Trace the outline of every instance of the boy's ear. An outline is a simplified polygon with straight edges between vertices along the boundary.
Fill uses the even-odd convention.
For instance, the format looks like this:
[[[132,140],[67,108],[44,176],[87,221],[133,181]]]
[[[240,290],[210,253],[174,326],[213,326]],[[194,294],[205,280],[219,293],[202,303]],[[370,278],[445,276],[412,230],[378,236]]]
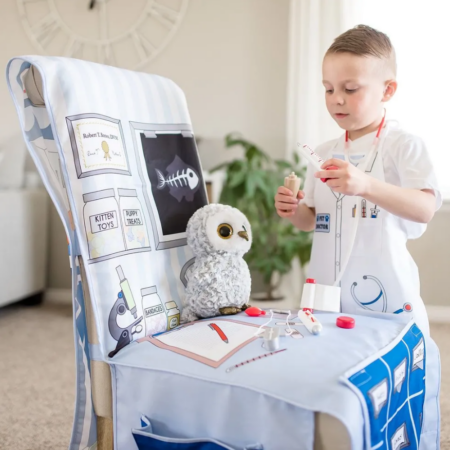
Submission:
[[[395,80],[389,80],[385,82],[385,89],[384,87],[382,102],[386,102],[390,100],[394,95],[397,89],[397,81]]]

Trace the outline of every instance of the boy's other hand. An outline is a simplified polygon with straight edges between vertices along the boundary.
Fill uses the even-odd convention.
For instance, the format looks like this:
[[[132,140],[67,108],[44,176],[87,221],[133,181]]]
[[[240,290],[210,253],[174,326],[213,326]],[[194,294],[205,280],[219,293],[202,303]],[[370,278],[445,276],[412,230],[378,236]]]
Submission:
[[[280,186],[274,198],[275,200],[275,207],[278,215],[283,218],[293,217],[298,207],[299,201],[304,198],[305,195],[303,191],[300,190],[297,195],[297,198],[294,199],[293,192],[284,186]]]
[[[328,178],[326,183],[333,191],[347,195],[354,196],[356,195],[363,196],[368,192],[371,178],[349,162],[334,158],[326,161],[322,166],[322,170],[315,173],[314,176],[317,178]],[[331,166],[335,166],[339,169],[329,170],[325,170]]]

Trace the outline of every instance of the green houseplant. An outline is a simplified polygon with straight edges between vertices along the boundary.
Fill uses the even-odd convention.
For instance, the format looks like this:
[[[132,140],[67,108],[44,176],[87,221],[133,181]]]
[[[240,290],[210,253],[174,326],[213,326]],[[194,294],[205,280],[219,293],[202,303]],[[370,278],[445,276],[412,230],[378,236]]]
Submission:
[[[252,225],[253,243],[252,248],[245,258],[251,270],[259,272],[262,276],[266,287],[266,300],[274,300],[274,289],[278,286],[273,283],[273,273],[279,273],[279,279],[290,270],[294,258],[298,257],[303,267],[309,260],[311,248],[311,234],[297,230],[288,220],[280,218],[277,214],[274,205],[274,196],[278,187],[284,184],[284,177],[294,171],[298,176],[304,179],[305,168],[299,165],[299,155],[294,154],[292,162],[284,160],[274,160],[254,144],[246,140],[239,135],[231,133],[225,137],[226,148],[238,146],[243,148],[244,158],[223,163],[210,171],[225,170],[226,176],[220,197],[220,203],[236,207],[246,215]]]

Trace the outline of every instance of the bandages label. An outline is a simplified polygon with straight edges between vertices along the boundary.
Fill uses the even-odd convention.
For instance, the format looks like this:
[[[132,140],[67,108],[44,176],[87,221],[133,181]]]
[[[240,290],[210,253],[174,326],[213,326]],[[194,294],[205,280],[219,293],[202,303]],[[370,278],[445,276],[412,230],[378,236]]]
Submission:
[[[412,371],[414,371],[418,369],[422,369],[423,371],[424,365],[423,363],[424,359],[424,342],[423,338],[422,338],[413,351],[413,364]]]
[[[164,310],[161,304],[157,304],[159,305],[152,306],[144,309],[144,315],[146,318],[154,315],[159,314],[164,312]]]
[[[406,377],[406,366],[407,362],[406,357],[394,370],[394,389],[397,393],[401,392],[402,386],[403,383]]]
[[[405,422],[396,430],[391,439],[391,449],[394,450],[399,450],[409,446],[409,442],[407,434],[406,426]]]
[[[377,419],[381,410],[387,401],[388,395],[388,383],[386,378],[370,390],[367,392],[370,398],[374,409],[374,415],[376,419]]]

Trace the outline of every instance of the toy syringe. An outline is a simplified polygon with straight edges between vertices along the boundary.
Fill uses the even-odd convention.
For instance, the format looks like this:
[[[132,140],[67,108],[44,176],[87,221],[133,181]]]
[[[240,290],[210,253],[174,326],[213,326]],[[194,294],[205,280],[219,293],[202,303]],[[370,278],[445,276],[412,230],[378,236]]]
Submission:
[[[228,373],[237,368],[247,364],[267,357],[284,351],[288,349],[285,349],[287,348],[283,349],[267,353],[261,355],[242,362],[238,364],[232,366],[226,369],[227,374]]]
[[[321,170],[321,167],[324,162],[324,160],[307,145],[305,144],[302,146],[299,142],[297,145],[302,156],[310,162],[317,170]]]
[[[301,155],[311,163],[317,170],[321,171],[324,160],[306,144],[302,145],[298,143],[298,145]],[[333,165],[327,167],[326,170],[336,170],[339,168]],[[320,178],[322,182],[326,183],[329,178]]]

